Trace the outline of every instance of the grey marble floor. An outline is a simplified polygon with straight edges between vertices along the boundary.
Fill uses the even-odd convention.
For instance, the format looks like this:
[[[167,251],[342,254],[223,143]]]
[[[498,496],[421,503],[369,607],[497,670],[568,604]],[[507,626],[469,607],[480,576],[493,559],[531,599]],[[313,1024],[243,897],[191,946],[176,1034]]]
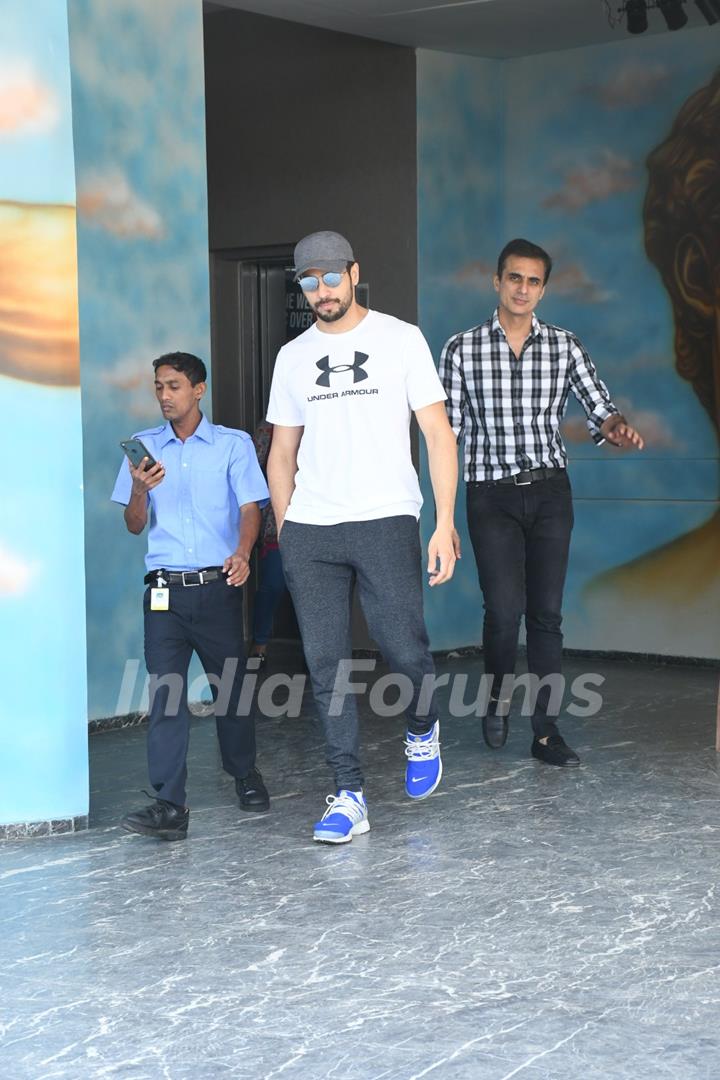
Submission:
[[[197,720],[192,736],[190,837],[182,844],[163,844],[121,832],[116,824],[124,809],[144,802],[144,730],[122,730],[92,737],[92,828],[85,834],[6,843],[0,849],[0,1074],[8,1080],[119,1078],[126,1080],[237,1078],[241,1080],[511,1080],[716,1080],[720,1073],[720,906],[716,887],[720,862],[720,785],[713,743],[717,671],[574,660],[570,672],[601,668],[607,677],[600,716],[565,722],[563,732],[583,758],[581,770],[554,770],[529,758],[528,720],[514,720],[506,749],[493,753],[483,746],[478,721],[470,718],[443,723],[445,778],[436,795],[419,805],[405,799],[402,788],[403,757],[399,722],[367,718],[363,726],[371,832],[340,848],[312,844],[310,829],[330,788],[317,732],[310,719],[264,721],[259,729],[260,763],[274,797],[270,815],[253,817],[237,810],[232,782],[219,769],[212,719]],[[451,673],[474,667],[478,661],[456,660],[443,665]]]

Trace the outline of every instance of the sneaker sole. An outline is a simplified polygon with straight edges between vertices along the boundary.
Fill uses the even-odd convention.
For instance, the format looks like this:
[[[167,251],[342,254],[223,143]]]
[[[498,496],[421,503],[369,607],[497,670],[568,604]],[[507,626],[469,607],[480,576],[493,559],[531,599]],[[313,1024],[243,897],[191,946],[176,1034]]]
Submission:
[[[353,836],[367,833],[370,829],[370,824],[368,820],[364,820],[354,826],[346,836],[332,837],[315,833],[313,835],[313,840],[317,842],[335,844],[352,842]]]
[[[270,807],[270,804],[268,800],[267,804],[257,805],[243,805],[240,801],[239,807],[243,812],[263,813],[269,811]]]
[[[430,796],[438,787],[442,778],[443,771],[442,762],[440,759],[440,766],[437,778],[433,786],[421,795],[412,795],[406,785],[406,793],[411,800],[415,801],[420,801]]]
[[[166,841],[179,841],[187,838],[187,830],[158,830],[139,825],[132,825],[121,821],[121,827],[124,831],[141,835],[149,836]]]

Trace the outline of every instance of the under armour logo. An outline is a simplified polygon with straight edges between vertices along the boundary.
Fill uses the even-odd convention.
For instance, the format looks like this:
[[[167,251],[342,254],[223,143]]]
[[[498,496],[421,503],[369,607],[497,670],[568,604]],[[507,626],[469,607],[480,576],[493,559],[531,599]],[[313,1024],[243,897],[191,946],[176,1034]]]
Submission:
[[[330,387],[330,375],[336,373],[347,371],[353,371],[353,385],[368,378],[368,374],[361,368],[369,358],[369,355],[356,351],[353,364],[341,364],[330,367],[329,356],[326,356],[317,361],[316,366],[320,369],[321,374],[316,381],[316,385],[324,387]]]

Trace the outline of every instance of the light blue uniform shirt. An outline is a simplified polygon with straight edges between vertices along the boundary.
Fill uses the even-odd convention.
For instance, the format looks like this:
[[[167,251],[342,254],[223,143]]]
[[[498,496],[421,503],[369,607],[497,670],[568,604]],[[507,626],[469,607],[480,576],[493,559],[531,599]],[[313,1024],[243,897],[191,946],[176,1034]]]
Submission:
[[[252,438],[243,431],[211,424],[204,415],[196,431],[184,443],[177,437],[170,423],[136,433],[150,454],[165,467],[165,478],[148,494],[149,510],[148,549],[145,562],[148,571],[162,568],[170,570],[195,570],[211,566],[222,566],[225,560],[237,548],[241,505],[255,501],[262,507],[268,503],[268,487],[259,466]],[[128,460],[123,460],[111,497],[114,501],[126,506],[130,499],[132,484]]]

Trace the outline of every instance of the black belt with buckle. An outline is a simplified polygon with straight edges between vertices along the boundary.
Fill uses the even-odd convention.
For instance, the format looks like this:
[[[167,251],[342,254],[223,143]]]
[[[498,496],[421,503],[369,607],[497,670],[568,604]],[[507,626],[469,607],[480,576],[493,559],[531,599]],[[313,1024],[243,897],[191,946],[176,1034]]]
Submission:
[[[497,484],[521,486],[527,486],[535,482],[548,479],[566,472],[565,468],[549,467],[541,467],[535,469],[524,471],[505,477],[493,480],[481,481],[476,481],[476,483],[493,485]]]
[[[144,576],[144,584],[159,587],[159,578],[166,585],[181,585],[186,587],[203,585],[224,577],[223,568],[216,566],[194,571],[181,571],[155,570]]]

